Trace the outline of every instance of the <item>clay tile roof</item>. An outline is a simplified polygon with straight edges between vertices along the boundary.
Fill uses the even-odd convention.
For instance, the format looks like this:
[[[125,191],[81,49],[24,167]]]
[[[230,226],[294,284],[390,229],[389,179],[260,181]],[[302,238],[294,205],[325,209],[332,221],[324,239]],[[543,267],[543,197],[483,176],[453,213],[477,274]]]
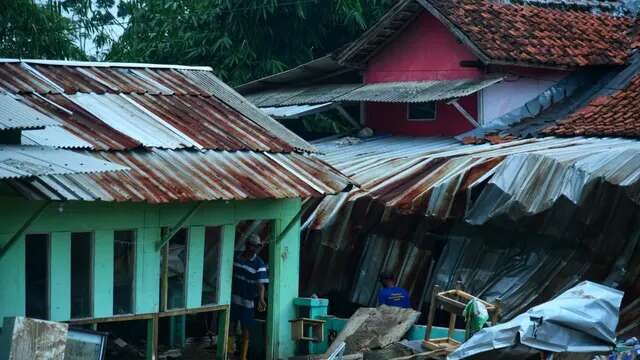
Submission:
[[[607,136],[640,137],[640,74],[637,74],[628,84],[625,88],[604,96],[600,96],[592,100],[589,104],[552,127],[547,128],[543,132],[550,135],[567,136]]]
[[[631,34],[634,23],[630,17],[609,15],[605,13],[596,14],[586,11],[560,9],[556,8],[499,3],[486,0],[430,0],[429,2],[468,37],[473,44],[493,62],[522,63],[550,66],[618,65],[626,63],[632,45]]]

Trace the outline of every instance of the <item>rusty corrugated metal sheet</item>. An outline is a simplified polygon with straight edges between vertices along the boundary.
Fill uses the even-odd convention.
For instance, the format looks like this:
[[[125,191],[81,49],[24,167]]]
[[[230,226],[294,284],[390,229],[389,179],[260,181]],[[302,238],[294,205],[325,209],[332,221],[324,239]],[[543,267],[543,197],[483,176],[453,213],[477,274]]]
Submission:
[[[30,108],[54,119],[61,127],[54,129],[45,128],[22,134],[26,143],[76,149],[76,153],[123,165],[131,169],[120,173],[54,175],[31,179],[11,180],[12,185],[29,199],[131,201],[143,201],[154,203],[185,201],[314,197],[338,193],[351,186],[352,181],[321,160],[307,153],[314,148],[265,114],[214,76],[208,68],[141,64],[113,64],[34,60],[27,61],[0,59],[0,87],[21,96]]]
[[[529,139],[496,145],[466,145],[451,143],[449,139],[381,137],[359,142],[355,139],[323,141],[316,144],[330,163],[362,182],[362,189],[323,198],[305,219],[306,237],[302,251],[303,295],[331,296],[337,292],[363,306],[375,305],[376,275],[383,271],[394,273],[400,285],[410,289],[414,307],[427,300],[433,283],[449,289],[461,280],[466,290],[483,299],[502,299],[503,319],[508,319],[530,306],[550,298],[578,281],[587,279],[617,286],[632,293],[621,333],[637,335],[638,315],[638,282],[640,250],[638,243],[640,208],[640,141],[612,138],[549,138]],[[338,282],[326,278],[326,268],[343,275]],[[430,277],[427,259],[437,259]]]
[[[126,64],[115,64],[111,66],[100,66],[94,63],[0,60],[0,88],[16,94],[22,94],[33,107],[61,121],[62,126],[97,149],[125,150],[143,146],[170,148],[190,147],[220,150],[245,150],[279,152],[288,152],[293,150],[314,151],[313,147],[260,111],[218,80],[210,71],[197,68]],[[128,98],[128,104],[113,104],[115,95]],[[109,111],[114,116],[97,115],[101,109]],[[62,136],[59,147],[71,147]],[[168,139],[177,133],[183,133],[178,138]],[[130,131],[136,123],[140,131]],[[126,117],[130,126],[124,126]]]
[[[365,196],[381,203],[389,210],[407,214],[414,213],[441,219],[458,216],[472,216],[475,222],[486,222],[491,216],[506,212],[508,208],[522,207],[518,213],[536,214],[545,210],[562,197],[577,203],[592,181],[599,179],[624,186],[635,183],[640,177],[640,143],[632,140],[621,139],[547,138],[521,140],[495,145],[463,145],[451,139],[441,138],[420,138],[380,137],[363,141],[344,139],[316,143],[317,148],[324,153],[323,159],[360,184],[362,188],[353,191],[350,196],[351,202]],[[471,200],[471,193],[487,182],[507,195],[504,203],[488,197],[486,203],[474,204]],[[330,208],[340,201],[329,197],[324,204],[328,209],[319,213],[336,214]],[[317,228],[326,223],[326,219],[318,218],[313,227]],[[490,204],[495,207],[491,212],[485,209]],[[521,171],[529,176],[517,176]],[[628,196],[639,197],[634,193]]]
[[[151,151],[105,152],[84,152],[83,154],[126,166],[130,171],[121,173],[79,174],[43,177],[27,181],[14,182],[14,186],[26,197],[32,199],[70,200],[145,201],[152,203],[164,203],[174,201],[228,200],[305,197],[314,197],[335,193],[350,186],[349,180],[314,156],[293,153],[287,154],[270,154],[266,153],[178,150],[155,150]]]

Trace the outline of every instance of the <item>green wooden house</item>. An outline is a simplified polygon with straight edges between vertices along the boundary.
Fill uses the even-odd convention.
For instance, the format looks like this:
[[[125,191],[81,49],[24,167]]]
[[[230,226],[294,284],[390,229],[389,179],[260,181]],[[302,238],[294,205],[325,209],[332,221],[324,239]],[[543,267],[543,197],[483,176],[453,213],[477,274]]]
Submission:
[[[269,284],[266,347],[267,359],[287,357],[294,352],[288,321],[295,317],[293,299],[298,296],[300,199],[342,192],[350,186],[349,180],[316,157],[311,146],[247,102],[213,75],[210,68],[160,65],[26,60],[1,60],[0,65],[0,90],[55,124],[1,131],[5,143],[51,151],[38,161],[69,167],[71,155],[101,161],[105,168],[78,161],[72,170],[58,172],[34,171],[18,176],[0,176],[0,317],[27,316],[84,325],[146,320],[148,358],[157,358],[158,326],[160,319],[204,312],[218,313],[218,358],[224,358],[229,321],[233,252],[240,245],[236,227],[242,221],[269,220],[268,234]],[[24,169],[34,164],[25,158],[11,163]],[[0,120],[12,116],[12,111],[0,109]]]

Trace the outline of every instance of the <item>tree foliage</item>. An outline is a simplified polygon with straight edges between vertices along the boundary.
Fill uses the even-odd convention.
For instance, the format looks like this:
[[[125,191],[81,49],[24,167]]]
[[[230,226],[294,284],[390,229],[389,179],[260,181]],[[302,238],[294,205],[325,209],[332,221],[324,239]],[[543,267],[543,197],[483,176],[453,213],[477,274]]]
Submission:
[[[218,75],[234,85],[280,71],[323,55],[353,40],[384,12],[395,0],[0,0],[0,56],[30,58],[86,59],[135,62],[170,63],[212,66]],[[86,54],[87,48],[97,53]]]
[[[393,0],[120,0],[119,15],[128,18],[128,26],[121,38],[113,46],[107,58],[114,61],[136,61],[201,65],[210,65],[226,81],[236,84],[277,72],[325,54],[352,40],[392,4]]]
[[[72,21],[62,16],[59,4],[51,2],[40,5],[35,3],[31,0],[0,0],[0,56],[7,57],[68,59],[84,59],[85,55],[72,41],[75,29]]]

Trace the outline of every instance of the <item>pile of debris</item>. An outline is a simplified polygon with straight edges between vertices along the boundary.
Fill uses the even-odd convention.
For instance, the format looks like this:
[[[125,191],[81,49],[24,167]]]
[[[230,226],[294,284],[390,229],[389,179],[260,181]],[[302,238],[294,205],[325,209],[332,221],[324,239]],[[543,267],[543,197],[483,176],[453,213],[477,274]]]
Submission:
[[[361,308],[351,318],[322,358],[329,359],[342,345],[344,349],[343,359],[386,360],[433,359],[569,359],[633,359],[640,353],[640,342],[635,338],[617,344],[616,331],[623,292],[600,284],[586,281],[566,291],[550,301],[533,307],[505,323],[496,323],[499,307],[485,302],[456,289],[442,292],[434,291],[429,314],[425,340],[402,340],[421,314],[411,309],[404,309],[383,305],[377,308]],[[449,332],[447,338],[432,338],[430,334],[434,313],[437,308],[450,312]],[[464,343],[456,342],[452,337],[457,315],[464,315],[467,326]],[[471,331],[473,319],[469,309],[480,309],[485,315],[478,331]],[[483,324],[490,325],[482,328]]]

